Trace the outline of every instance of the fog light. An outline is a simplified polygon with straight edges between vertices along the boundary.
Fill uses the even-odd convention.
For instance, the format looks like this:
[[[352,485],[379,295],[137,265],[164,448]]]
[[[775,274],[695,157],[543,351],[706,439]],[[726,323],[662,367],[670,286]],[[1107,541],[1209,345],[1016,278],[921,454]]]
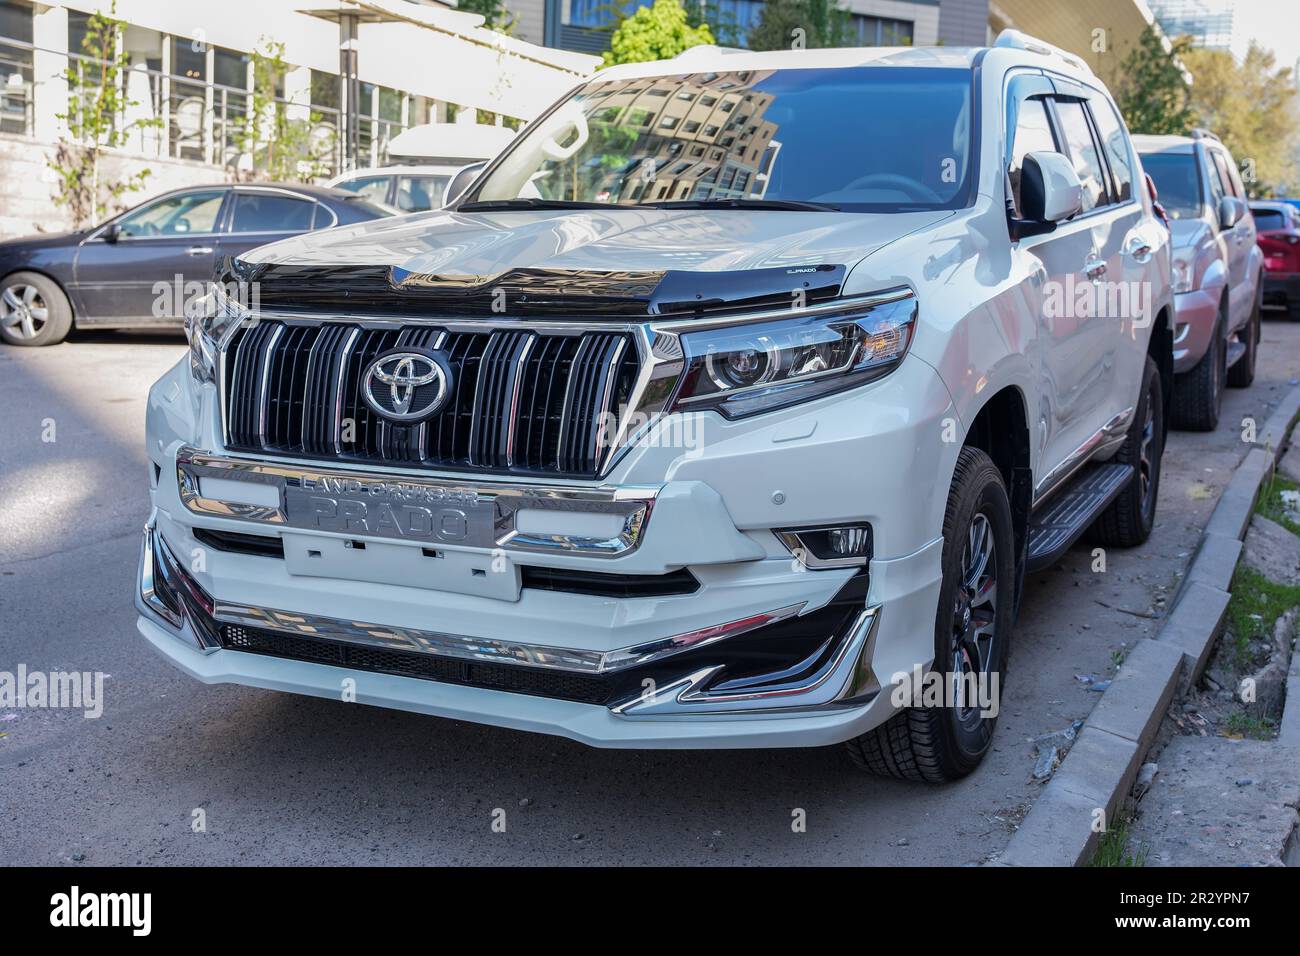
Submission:
[[[853,524],[816,528],[775,530],[778,537],[797,559],[810,568],[829,568],[867,565],[871,557],[872,545],[872,532],[869,524]]]

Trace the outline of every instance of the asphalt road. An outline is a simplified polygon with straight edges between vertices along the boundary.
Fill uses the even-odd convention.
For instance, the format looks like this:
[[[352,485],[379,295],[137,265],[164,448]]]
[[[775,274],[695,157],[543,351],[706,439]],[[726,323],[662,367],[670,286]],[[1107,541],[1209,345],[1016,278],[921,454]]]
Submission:
[[[246,688],[196,684],[155,656],[135,630],[132,600],[140,528],[147,514],[144,399],[148,383],[184,353],[179,337],[102,334],[47,350],[0,348],[0,669],[106,672],[104,715],[96,720],[68,710],[0,709],[0,863],[43,864],[746,864],[976,864],[1002,848],[1041,787],[1030,779],[1035,754],[1028,740],[1086,715],[1099,695],[1075,675],[1110,676],[1113,654],[1139,637],[1151,636],[1223,485],[1247,449],[1238,426],[1246,416],[1264,419],[1300,371],[1300,325],[1266,321],[1258,379],[1250,391],[1229,391],[1222,424],[1213,434],[1174,434],[1168,448],[1156,531],[1143,549],[1110,552],[1106,573],[1092,573],[1090,551],[1077,547],[1056,569],[1032,577],[1016,632],[995,750],[976,773],[956,785],[933,788],[862,776],[839,751],[600,752],[560,739]],[[506,832],[493,831],[493,810],[505,810]],[[793,832],[792,813],[806,813],[806,831]],[[206,831],[193,831],[194,810],[204,810]]]

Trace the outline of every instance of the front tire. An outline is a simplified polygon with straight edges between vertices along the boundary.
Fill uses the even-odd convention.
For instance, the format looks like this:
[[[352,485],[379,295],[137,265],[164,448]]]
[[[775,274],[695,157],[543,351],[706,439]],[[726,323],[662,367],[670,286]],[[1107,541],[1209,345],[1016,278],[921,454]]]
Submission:
[[[0,285],[0,339],[9,345],[35,347],[57,344],[66,338],[72,326],[72,310],[66,295],[56,282],[41,274],[29,272],[16,272],[4,278]]]
[[[1220,317],[1205,355],[1191,371],[1175,377],[1171,410],[1171,422],[1173,427],[1184,430],[1211,431],[1217,428],[1226,376],[1226,350],[1223,321]]]
[[[943,706],[921,704],[902,709],[882,725],[845,743],[850,756],[860,768],[879,775],[935,783],[957,780],[973,771],[989,749],[994,730],[1011,624],[1014,595],[1015,545],[1009,500],[1001,472],[983,451],[965,446],[959,455],[943,523],[942,581],[935,628],[935,671],[940,671],[947,689],[960,682],[980,680],[992,713],[986,716],[975,699],[945,701]]]

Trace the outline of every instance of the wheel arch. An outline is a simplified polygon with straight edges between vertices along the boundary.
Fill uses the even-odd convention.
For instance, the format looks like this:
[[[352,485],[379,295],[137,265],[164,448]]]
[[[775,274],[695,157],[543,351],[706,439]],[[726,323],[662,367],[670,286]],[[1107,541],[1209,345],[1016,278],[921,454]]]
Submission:
[[[989,456],[1002,474],[1008,493],[1011,509],[1016,551],[1016,571],[1015,604],[1018,609],[1023,582],[1024,564],[1033,494],[1033,479],[1028,409],[1023,391],[1016,385],[1007,385],[989,397],[980,407],[967,431],[963,444],[980,449]]]
[[[1173,331],[1171,319],[1171,307],[1167,304],[1153,317],[1151,334],[1148,338],[1147,353],[1155,363],[1161,379],[1162,417],[1163,429],[1167,437],[1174,386]]]

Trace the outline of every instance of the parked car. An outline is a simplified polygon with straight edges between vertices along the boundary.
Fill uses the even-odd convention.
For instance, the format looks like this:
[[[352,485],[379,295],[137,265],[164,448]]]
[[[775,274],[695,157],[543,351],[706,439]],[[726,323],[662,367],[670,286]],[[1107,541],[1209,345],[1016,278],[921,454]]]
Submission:
[[[158,283],[210,281],[220,258],[243,253],[258,245],[315,230],[380,218],[390,212],[347,192],[304,185],[217,185],[172,190],[145,202],[93,228],[64,234],[32,236],[0,242],[0,339],[11,345],[40,346],[61,342],[72,328],[117,328],[180,325],[184,319],[175,305],[184,301],[182,294],[159,294]]]
[[[1260,333],[1264,259],[1255,242],[1255,224],[1249,213],[1244,187],[1230,152],[1213,133],[1197,129],[1192,136],[1134,135],[1144,168],[1156,183],[1160,200],[1171,219],[1174,244],[1173,273],[1176,308],[1174,340],[1174,395],[1170,421],[1175,428],[1210,431],[1218,424],[1224,386],[1247,387],[1253,381]]]
[[[415,165],[409,166],[375,167],[360,169],[335,177],[327,183],[330,187],[354,193],[374,203],[382,204],[402,213],[425,211],[441,207],[448,184],[460,169],[456,166],[434,165]]]
[[[1288,202],[1278,201],[1252,201],[1250,206],[1255,222],[1258,244],[1263,254],[1265,267],[1263,297],[1264,305],[1286,309],[1291,319],[1300,319],[1300,209]]]
[[[697,47],[672,60],[607,68],[535,121],[443,214],[357,225],[240,255],[191,329],[192,354],[153,385],[146,430],[153,484],[136,598],[142,635],[190,676],[336,698],[349,678],[363,703],[559,735],[606,748],[808,747],[842,742],[864,769],[916,780],[947,781],[972,771],[990,747],[1010,637],[1026,572],[1051,567],[1085,532],[1107,547],[1143,543],[1155,519],[1171,370],[1170,234],[1156,217],[1124,124],[1103,84],[1079,58],[1012,31],[991,47],[750,52]],[[261,297],[255,313],[219,290],[255,280]],[[1110,311],[1110,283],[1134,297]]]
[[[456,122],[421,124],[402,131],[387,143],[386,153],[392,165],[354,170],[336,177],[329,182],[330,186],[358,193],[404,213],[428,210],[441,207],[448,197],[448,186],[457,173],[470,164],[479,168],[508,145],[516,134],[508,127],[476,123],[474,110],[466,110],[459,115]]]

